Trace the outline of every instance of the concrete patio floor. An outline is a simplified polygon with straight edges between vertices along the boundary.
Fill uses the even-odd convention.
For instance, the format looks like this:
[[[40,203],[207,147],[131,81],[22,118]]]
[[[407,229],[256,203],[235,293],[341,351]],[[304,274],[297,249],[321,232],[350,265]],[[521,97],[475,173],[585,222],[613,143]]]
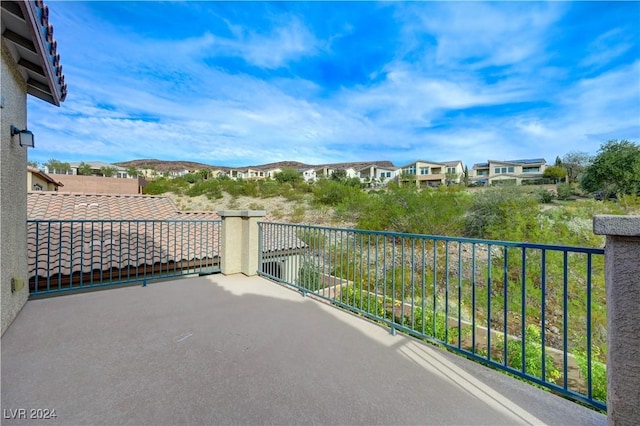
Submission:
[[[393,336],[385,328],[259,277],[213,275],[152,284],[29,301],[1,340],[3,424],[134,424],[138,425],[183,424],[491,424],[605,425],[606,416],[402,334]],[[8,419],[18,409],[54,409],[57,417],[50,420]]]

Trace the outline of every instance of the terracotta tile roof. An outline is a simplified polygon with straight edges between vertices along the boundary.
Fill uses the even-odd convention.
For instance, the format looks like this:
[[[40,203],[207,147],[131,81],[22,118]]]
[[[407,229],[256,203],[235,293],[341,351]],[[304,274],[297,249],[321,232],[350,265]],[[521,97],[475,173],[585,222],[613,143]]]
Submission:
[[[164,265],[176,262],[196,263],[203,260],[211,260],[220,255],[218,246],[220,230],[220,222],[206,221],[178,221],[168,220],[134,222],[126,221],[86,222],[29,222],[27,233],[29,278],[37,274],[41,279],[58,274],[67,275],[80,272],[106,271],[112,268],[123,269],[154,265]]]
[[[28,193],[28,220],[46,220],[38,223],[29,222],[27,233],[29,276],[45,277],[55,274],[86,273],[95,270],[107,270],[111,268],[135,268],[146,265],[167,264],[173,262],[192,262],[211,259],[219,255],[220,223],[212,221],[220,218],[216,212],[179,212],[169,198],[160,196],[62,193],[48,192]],[[87,220],[91,222],[71,222]]]
[[[304,241],[299,238],[303,234],[310,232],[304,228],[286,224],[275,223],[265,220],[263,223],[263,230],[262,253],[268,253],[301,249],[307,247]]]
[[[157,196],[130,194],[123,195],[113,194],[97,194],[46,192],[34,192],[28,194],[27,217],[31,220],[39,219],[52,220],[146,220],[185,219],[214,220],[219,218],[218,214],[212,211],[196,212],[180,212],[169,198],[162,196]]]

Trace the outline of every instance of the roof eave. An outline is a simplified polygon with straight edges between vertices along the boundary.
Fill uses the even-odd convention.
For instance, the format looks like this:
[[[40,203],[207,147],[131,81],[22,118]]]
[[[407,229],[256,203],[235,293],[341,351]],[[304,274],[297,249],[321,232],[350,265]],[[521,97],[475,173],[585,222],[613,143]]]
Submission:
[[[37,6],[36,2],[30,1],[21,1],[19,3],[29,30],[32,36],[37,53],[42,62],[42,66],[50,93],[47,93],[34,85],[28,85],[28,93],[54,105],[59,106],[65,97],[66,93],[63,93],[63,83],[64,79],[61,70],[61,66],[54,66],[53,59],[55,52],[47,48],[53,41],[53,26],[49,24],[46,26],[40,24],[44,20],[41,16],[43,9]],[[50,31],[51,43],[46,40],[48,31]]]

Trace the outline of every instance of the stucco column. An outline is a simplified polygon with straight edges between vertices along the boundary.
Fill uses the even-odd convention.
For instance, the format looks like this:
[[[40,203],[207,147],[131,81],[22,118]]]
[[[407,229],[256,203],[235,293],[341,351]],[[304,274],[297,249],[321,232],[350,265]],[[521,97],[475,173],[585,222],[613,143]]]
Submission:
[[[607,398],[608,420],[610,425],[628,425],[637,424],[640,417],[640,216],[625,216],[599,215],[594,217],[593,226],[595,234],[606,235],[605,262],[607,309]]]
[[[258,236],[258,221],[266,215],[266,211],[235,210],[218,212],[222,219],[221,260],[221,272],[226,275],[242,273],[248,276],[256,275],[258,268],[259,251]]]

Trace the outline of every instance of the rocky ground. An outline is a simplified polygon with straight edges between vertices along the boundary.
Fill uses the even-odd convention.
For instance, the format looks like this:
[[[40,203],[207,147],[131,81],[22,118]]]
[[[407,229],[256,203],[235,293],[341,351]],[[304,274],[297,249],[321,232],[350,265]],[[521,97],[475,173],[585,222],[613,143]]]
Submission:
[[[259,198],[242,196],[234,197],[223,191],[223,197],[218,199],[209,199],[205,196],[192,197],[170,193],[163,194],[171,199],[179,210],[190,211],[250,210],[266,210],[268,220],[279,222],[297,223],[321,226],[344,227],[352,227],[352,224],[335,220],[332,208],[324,206],[317,207],[312,205],[308,199],[293,201],[280,196],[267,198]]]

